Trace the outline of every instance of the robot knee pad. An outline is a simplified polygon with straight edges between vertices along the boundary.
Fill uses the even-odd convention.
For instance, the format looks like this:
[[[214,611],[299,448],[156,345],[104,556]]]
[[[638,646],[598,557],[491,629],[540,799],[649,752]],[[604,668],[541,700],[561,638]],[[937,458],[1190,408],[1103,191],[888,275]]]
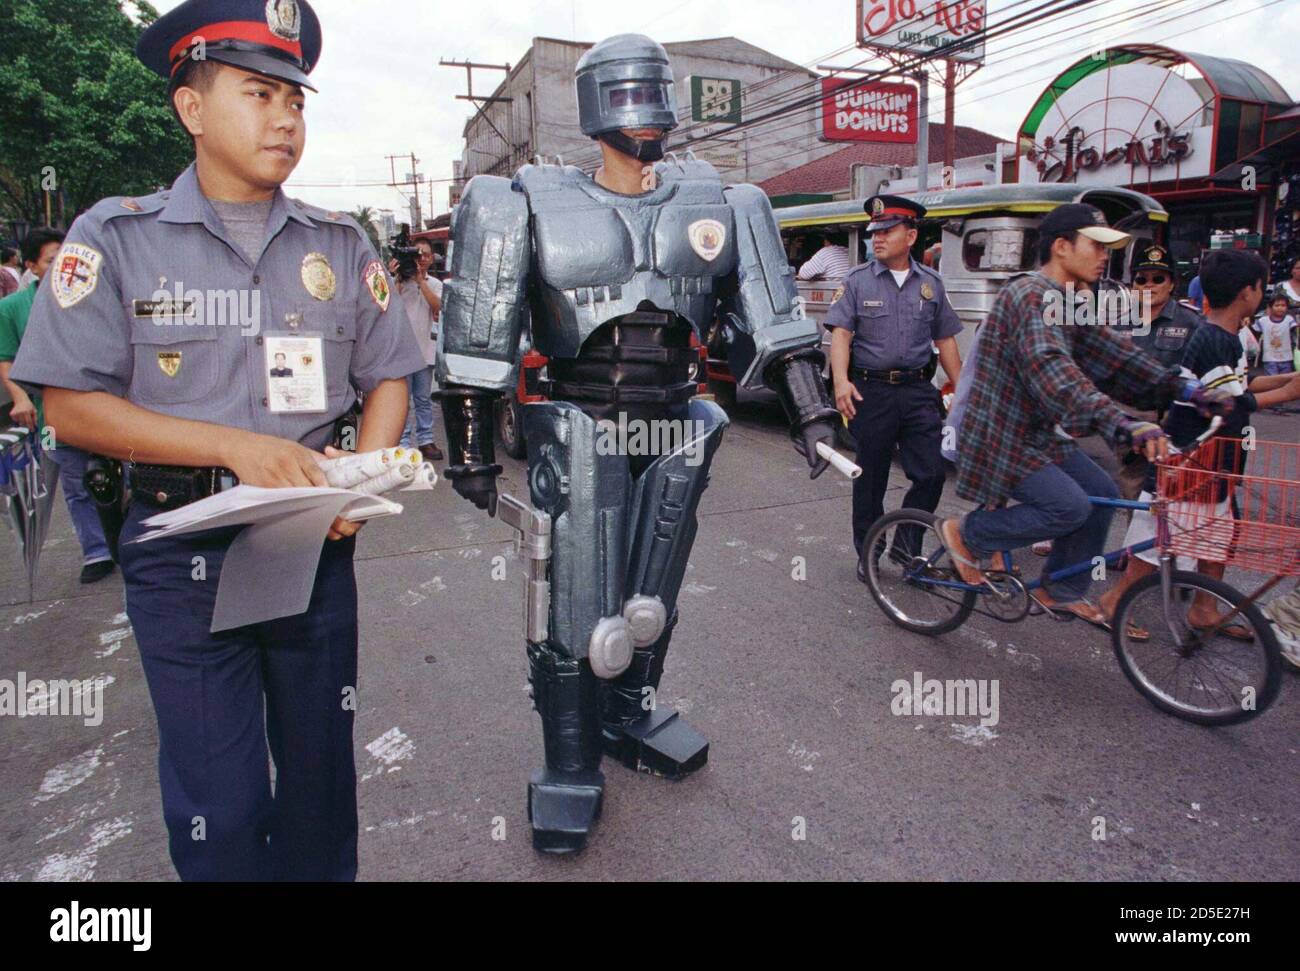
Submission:
[[[623,616],[630,626],[634,646],[639,649],[649,647],[659,639],[667,624],[667,608],[659,598],[638,594],[627,601],[624,607]]]
[[[588,648],[588,660],[593,674],[603,680],[610,680],[622,674],[632,664],[634,648],[634,631],[628,620],[621,616],[604,618],[598,622],[592,634]]]

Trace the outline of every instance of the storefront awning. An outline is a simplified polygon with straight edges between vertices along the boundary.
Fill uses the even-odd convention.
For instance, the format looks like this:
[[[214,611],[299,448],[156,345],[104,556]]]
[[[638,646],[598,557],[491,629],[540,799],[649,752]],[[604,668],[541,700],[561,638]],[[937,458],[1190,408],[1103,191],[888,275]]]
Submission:
[[[1300,164],[1300,129],[1282,137],[1240,160],[1213,174],[1209,180],[1214,186],[1241,187],[1247,176],[1247,168],[1252,169],[1255,184],[1274,182],[1280,169],[1287,164]]]

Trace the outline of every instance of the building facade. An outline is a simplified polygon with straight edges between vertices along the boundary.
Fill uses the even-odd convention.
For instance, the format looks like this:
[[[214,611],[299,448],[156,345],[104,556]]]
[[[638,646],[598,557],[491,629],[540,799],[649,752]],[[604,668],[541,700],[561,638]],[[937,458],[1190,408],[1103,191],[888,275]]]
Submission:
[[[1300,125],[1291,97],[1278,82],[1257,67],[1241,61],[1182,52],[1161,46],[1134,44],[1112,48],[1074,63],[1051,83],[1031,109],[1020,129],[1014,177],[1023,182],[1058,182],[1123,186],[1152,195],[1171,213],[1167,242],[1185,282],[1198,271],[1201,256],[1210,247],[1226,245],[1255,249],[1270,257],[1279,192],[1285,197],[1288,149],[1294,159],[1295,140],[1284,138]]]
[[[681,125],[668,142],[669,151],[690,151],[715,165],[727,182],[758,182],[787,169],[837,151],[841,146],[821,140],[821,113],[816,102],[782,117],[776,123],[723,135],[728,126],[816,92],[819,75],[734,37],[664,44],[673,65]],[[591,44],[537,37],[532,45],[493,93],[492,100],[476,110],[464,127],[465,152],[449,199],[454,206],[466,181],[480,173],[510,177],[520,166],[541,156],[592,171],[599,165],[599,148],[578,127],[574,74],[577,63]]]

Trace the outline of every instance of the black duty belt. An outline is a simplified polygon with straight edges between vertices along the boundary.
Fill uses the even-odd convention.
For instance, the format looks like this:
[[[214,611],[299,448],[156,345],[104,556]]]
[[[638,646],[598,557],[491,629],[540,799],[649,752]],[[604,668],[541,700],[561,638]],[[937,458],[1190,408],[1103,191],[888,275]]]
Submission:
[[[892,385],[899,385],[929,381],[925,369],[880,371],[857,368],[851,368],[850,375],[853,380],[862,380],[886,383]]]
[[[127,466],[133,502],[137,500],[160,510],[173,510],[230,489],[239,484],[239,480],[231,470],[218,467],[192,468],[137,464]]]

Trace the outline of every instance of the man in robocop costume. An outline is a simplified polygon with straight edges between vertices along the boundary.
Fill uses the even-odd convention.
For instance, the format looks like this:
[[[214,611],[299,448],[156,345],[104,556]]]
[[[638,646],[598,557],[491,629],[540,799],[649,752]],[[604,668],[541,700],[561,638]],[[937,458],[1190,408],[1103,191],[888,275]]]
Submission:
[[[491,419],[494,400],[515,385],[530,318],[532,346],[549,359],[549,401],[524,408],[532,503],[552,529],[549,569],[551,607],[533,611],[527,646],[534,703],[542,719],[547,766],[530,779],[528,806],[536,848],[553,853],[580,850],[601,810],[603,751],[633,769],[679,779],[705,764],[709,743],[672,710],[653,702],[677,615],[677,597],[697,527],[696,512],[727,417],[713,402],[693,397],[691,333],[703,342],[716,314],[722,314],[732,371],[745,389],[773,388],[791,417],[793,441],[817,477],[827,466],[816,445],[833,443],[837,414],[823,385],[819,327],[803,313],[770,204],[754,185],[724,187],[713,167],[698,160],[663,163],[663,139],[678,123],[672,73],[665,49],[648,37],[621,34],[595,45],[578,63],[576,77],[581,130],[600,143],[606,166],[592,179],[573,166],[524,166],[511,181],[483,175],[472,180],[454,217],[452,279],[447,282],[437,367],[450,448],[448,477],[458,493],[495,516],[498,502]],[[651,456],[612,455],[598,445],[600,421],[688,421],[700,434],[687,448]],[[641,191],[625,191],[629,165],[644,173]],[[624,174],[623,191],[608,189],[615,168]],[[504,496],[503,515],[519,516],[518,504]]]

